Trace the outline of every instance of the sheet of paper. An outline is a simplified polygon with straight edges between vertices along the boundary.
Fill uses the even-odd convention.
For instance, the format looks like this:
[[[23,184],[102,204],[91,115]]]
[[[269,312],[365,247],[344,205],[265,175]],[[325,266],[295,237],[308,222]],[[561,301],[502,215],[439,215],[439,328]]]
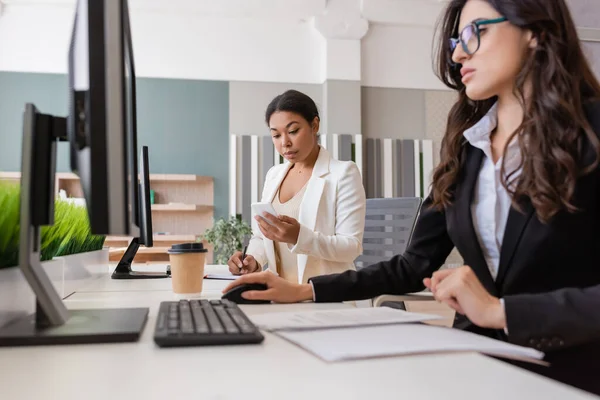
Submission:
[[[348,328],[295,331],[278,331],[276,334],[328,362],[336,362],[349,360],[393,356],[442,352],[478,352],[499,357],[514,358],[526,361],[537,362],[543,358],[545,354],[534,349],[515,345],[461,330],[444,327],[421,324],[398,324],[394,325]]]
[[[353,308],[347,309],[267,313],[251,316],[252,321],[260,328],[268,331],[283,330],[292,330],[315,329],[392,324],[418,322],[438,319],[442,318],[437,315],[413,313],[387,307],[368,308]]]
[[[226,280],[234,280],[238,279],[241,275],[223,274],[208,274],[203,277],[206,279]]]

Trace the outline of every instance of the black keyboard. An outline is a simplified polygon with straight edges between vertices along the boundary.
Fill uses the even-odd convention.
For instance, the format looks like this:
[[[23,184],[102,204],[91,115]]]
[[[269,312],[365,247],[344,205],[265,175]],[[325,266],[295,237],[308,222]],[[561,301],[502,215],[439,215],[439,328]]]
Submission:
[[[265,338],[257,328],[248,318],[236,303],[225,300],[182,300],[161,302],[154,333],[154,342],[161,347],[194,346],[261,343]]]

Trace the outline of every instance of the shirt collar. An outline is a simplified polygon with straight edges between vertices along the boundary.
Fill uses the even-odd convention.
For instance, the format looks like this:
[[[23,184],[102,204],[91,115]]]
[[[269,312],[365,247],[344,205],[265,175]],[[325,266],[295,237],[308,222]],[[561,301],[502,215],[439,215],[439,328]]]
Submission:
[[[497,103],[495,103],[484,116],[474,125],[463,132],[463,135],[472,146],[482,149],[485,147],[489,146],[491,132],[497,127]]]
[[[492,132],[497,126],[497,101],[485,115],[474,125],[463,132],[463,136],[468,140],[471,145],[482,150],[486,156],[491,160],[492,158],[490,137]],[[507,149],[507,153],[499,159],[505,158],[505,166],[507,174],[511,171],[515,171],[517,177],[520,173],[519,165],[521,161],[520,149],[518,147],[518,142],[516,135],[509,144]],[[494,166],[499,170],[502,162],[498,162]]]

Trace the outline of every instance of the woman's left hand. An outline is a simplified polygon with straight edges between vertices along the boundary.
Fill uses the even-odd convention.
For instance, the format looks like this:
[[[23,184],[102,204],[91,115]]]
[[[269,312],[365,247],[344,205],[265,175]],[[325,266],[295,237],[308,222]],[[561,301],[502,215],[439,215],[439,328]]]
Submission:
[[[467,266],[458,268],[439,271],[435,272],[431,278],[424,279],[424,285],[432,291],[436,300],[449,306],[459,313],[467,316],[471,322],[483,328],[502,329],[506,326],[506,319],[503,307],[499,299],[493,296],[484,288],[471,268]]]
[[[297,243],[300,230],[300,225],[298,221],[293,218],[284,215],[274,216],[268,213],[264,213],[263,216],[256,216],[255,218],[264,237],[271,240],[283,243],[287,243],[293,245]]]

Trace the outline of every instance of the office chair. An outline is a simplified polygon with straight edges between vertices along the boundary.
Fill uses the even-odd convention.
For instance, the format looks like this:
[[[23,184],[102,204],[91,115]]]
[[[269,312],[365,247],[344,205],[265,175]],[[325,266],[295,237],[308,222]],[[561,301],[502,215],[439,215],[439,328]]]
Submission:
[[[356,270],[381,261],[386,261],[397,254],[402,254],[409,244],[422,203],[421,197],[407,197],[403,198],[384,198],[366,199],[366,212],[365,227],[363,239],[363,253],[355,260]],[[432,295],[428,292],[402,295],[382,295],[372,300],[373,307],[388,306],[405,310],[404,301],[432,300]]]

